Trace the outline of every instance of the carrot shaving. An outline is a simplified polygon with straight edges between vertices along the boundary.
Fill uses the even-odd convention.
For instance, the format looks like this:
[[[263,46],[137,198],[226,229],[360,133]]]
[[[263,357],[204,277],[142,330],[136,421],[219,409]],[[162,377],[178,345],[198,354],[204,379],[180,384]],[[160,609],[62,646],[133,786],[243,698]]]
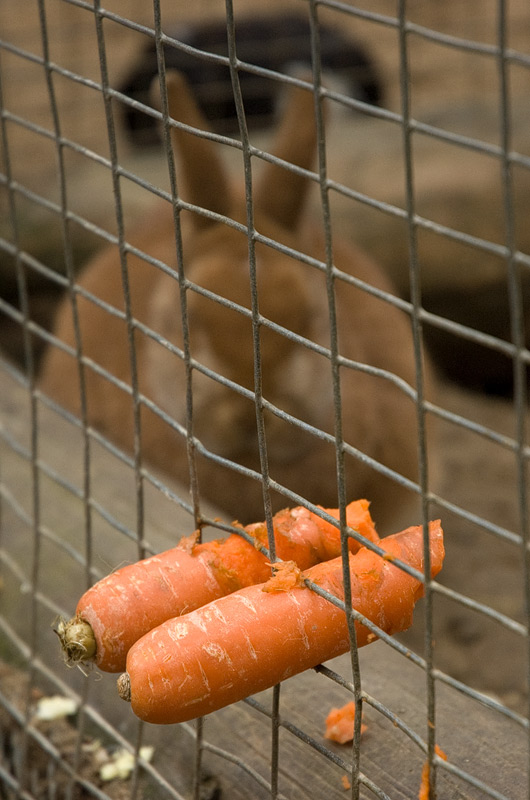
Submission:
[[[267,526],[265,522],[261,522],[259,523],[254,523],[247,526],[246,530],[253,538],[254,546],[259,550],[269,547]],[[287,512],[278,512],[282,514]]]
[[[344,744],[353,740],[354,734],[355,708],[355,704],[352,700],[340,708],[333,707],[330,711],[326,718],[324,738],[331,740],[340,744]],[[361,722],[361,734],[365,733],[367,726]]]
[[[429,800],[430,794],[430,766],[428,761],[426,761],[423,766],[418,800]],[[447,756],[443,750],[437,745],[435,745],[435,751],[438,756],[444,760],[447,760]]]
[[[191,535],[183,537],[179,540],[177,547],[189,555],[193,555],[193,551],[199,540],[200,535],[198,529],[191,534]]]
[[[347,775],[343,775],[341,779],[342,783],[344,789],[347,790],[351,789],[351,783],[348,778]]]
[[[275,563],[271,565],[274,571],[273,576],[263,585],[262,590],[265,592],[280,592],[289,591],[294,588],[305,586],[302,573],[294,561],[284,561]]]

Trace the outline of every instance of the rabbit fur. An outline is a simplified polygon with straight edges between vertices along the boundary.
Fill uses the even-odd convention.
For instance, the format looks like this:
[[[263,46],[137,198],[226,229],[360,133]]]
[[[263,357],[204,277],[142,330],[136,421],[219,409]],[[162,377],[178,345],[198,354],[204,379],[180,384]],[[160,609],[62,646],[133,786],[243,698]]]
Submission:
[[[414,402],[388,380],[344,366],[339,368],[344,442],[409,478],[416,479],[417,451],[417,416]],[[330,359],[262,324],[259,330],[263,398],[279,409],[329,434],[334,434],[334,408]],[[391,371],[415,386],[410,319],[395,307],[337,278],[335,289],[339,353],[347,359]],[[329,320],[325,273],[259,241],[255,245],[259,315],[323,347],[329,348]],[[85,294],[76,294],[82,354],[128,386],[132,385],[128,330],[125,320],[94,304],[85,293],[92,293],[123,313],[125,306],[118,247],[109,246],[94,257],[77,279]],[[183,268],[186,279],[247,309],[251,306],[248,235],[240,230],[191,210],[181,210]],[[192,359],[249,391],[255,388],[253,332],[251,318],[190,288],[185,291]],[[193,434],[205,449],[260,473],[255,404],[249,398],[193,368],[191,373]],[[314,503],[337,506],[336,454],[334,445],[265,410],[264,415],[269,477]],[[325,257],[323,236],[304,210],[311,181],[278,165],[267,163],[253,182],[254,227],[261,235],[322,261]],[[179,193],[182,200],[247,225],[246,208],[242,190],[233,187],[219,153],[219,144],[172,126],[172,144],[177,156]],[[174,345],[182,349],[181,292],[177,279],[130,252],[126,253],[132,316]],[[180,357],[136,327],[134,333],[139,392],[184,426],[186,422],[186,366]],[[195,450],[200,495],[244,524],[263,518],[263,483],[217,463]],[[87,421],[130,452],[135,442],[132,394],[86,365],[83,371]],[[312,170],[316,149],[313,93],[292,86],[277,133],[273,152],[285,161]],[[185,437],[141,402],[140,453],[145,463],[189,486],[188,446]],[[347,500],[365,496],[380,527],[393,527],[411,494],[354,456],[345,455]],[[80,370],[74,356],[51,345],[44,358],[40,388],[69,410],[81,414]],[[152,217],[128,239],[136,248],[176,269],[178,265],[173,209],[161,200]],[[338,268],[378,288],[391,291],[389,283],[377,265],[350,245],[333,239],[333,262]],[[181,74],[167,73],[168,108],[172,118],[195,128],[208,129]],[[59,339],[75,346],[72,302],[66,297],[58,309],[54,332]],[[272,491],[273,509],[293,504],[279,493]]]

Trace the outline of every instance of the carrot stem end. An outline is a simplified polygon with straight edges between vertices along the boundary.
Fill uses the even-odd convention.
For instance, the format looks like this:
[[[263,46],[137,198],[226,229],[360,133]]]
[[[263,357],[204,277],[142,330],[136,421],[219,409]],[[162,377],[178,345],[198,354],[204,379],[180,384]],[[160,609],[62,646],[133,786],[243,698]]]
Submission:
[[[117,681],[118,693],[121,699],[127,702],[131,702],[131,684],[129,674],[126,672],[120,675]]]
[[[70,666],[90,663],[94,661],[96,656],[96,639],[92,628],[89,623],[84,620],[79,616],[75,616],[71,620],[67,621],[60,619],[55,631],[59,637],[66,663]]]

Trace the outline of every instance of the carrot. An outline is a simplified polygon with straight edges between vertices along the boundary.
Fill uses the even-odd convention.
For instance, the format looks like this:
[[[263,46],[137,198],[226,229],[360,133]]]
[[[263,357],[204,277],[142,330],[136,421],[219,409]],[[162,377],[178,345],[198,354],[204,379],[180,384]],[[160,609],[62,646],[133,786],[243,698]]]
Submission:
[[[152,630],[132,646],[127,657],[127,670],[118,680],[119,695],[130,701],[135,714],[143,720],[154,723],[176,723],[204,715],[265,689],[289,677],[346,652],[350,645],[345,612],[303,584],[284,591],[276,581],[276,590],[265,584],[249,586],[217,600],[179,618],[169,620]],[[379,545],[385,552],[383,557],[364,547],[349,556],[353,607],[389,635],[410,627],[415,603],[423,594],[423,583],[392,563],[397,558],[419,570],[423,568],[423,540],[421,527],[414,527],[380,540]],[[344,601],[342,558],[337,558],[308,569],[303,576]],[[441,568],[444,556],[443,532],[438,521],[430,524],[431,575],[435,576]],[[366,626],[356,622],[357,644],[362,646],[377,638]],[[289,571],[288,585],[292,585],[292,565],[282,565],[278,572]]]
[[[57,630],[68,663],[95,663],[102,670],[109,672],[124,671],[127,652],[134,642],[150,630],[168,619],[190,611],[233,591],[252,584],[265,582],[272,574],[267,557],[262,551],[268,544],[266,523],[255,523],[244,528],[254,541],[254,546],[235,532],[226,538],[198,544],[196,535],[183,538],[175,548],[119,569],[95,584],[79,600],[74,618],[68,622],[60,621]],[[278,512],[273,519],[277,557],[294,560],[302,570],[322,560],[337,557],[341,551],[339,529],[302,506]],[[369,510],[368,500],[357,500],[346,507],[347,525],[369,540],[377,542],[378,538]],[[348,546],[354,552],[360,545],[350,537]],[[327,509],[328,513],[338,519],[338,509]]]
[[[355,708],[355,701],[351,701],[339,708],[334,707],[330,709],[325,721],[325,729],[324,738],[336,742],[340,744],[344,744],[352,741],[354,737],[354,725],[356,709]],[[361,722],[361,734],[365,732],[367,728],[366,724]]]
[[[426,761],[423,766],[422,771],[420,788],[419,793],[419,800],[430,800],[430,766],[428,761]],[[438,756],[444,760],[447,760],[447,756],[443,750],[437,745],[435,745],[435,751]]]

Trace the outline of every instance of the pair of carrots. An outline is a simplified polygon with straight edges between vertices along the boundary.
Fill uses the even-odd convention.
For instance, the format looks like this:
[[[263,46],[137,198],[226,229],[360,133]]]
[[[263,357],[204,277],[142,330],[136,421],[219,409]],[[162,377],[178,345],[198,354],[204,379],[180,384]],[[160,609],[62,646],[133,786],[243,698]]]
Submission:
[[[115,571],[91,587],[78,601],[75,618],[59,625],[58,632],[68,664],[93,662],[104,672],[122,672],[125,668],[127,654],[132,645],[146,633],[166,620],[191,611],[225,595],[249,585],[267,582],[271,575],[271,567],[263,551],[268,545],[266,523],[254,523],[243,528],[254,544],[235,533],[226,538],[198,544],[196,534],[182,539],[176,547]],[[294,561],[302,570],[340,555],[341,547],[339,529],[304,507],[281,510],[273,518],[274,537],[277,557],[283,561]],[[346,507],[346,524],[365,538],[376,543],[379,539],[366,500],[357,500]],[[361,546],[353,539],[349,539],[349,548],[353,552]],[[338,519],[338,509],[325,509],[329,515]]]
[[[266,526],[261,523],[245,527],[254,544],[235,533],[224,540],[198,544],[193,536],[184,539],[173,549],[121,569],[94,585],[79,601],[74,619],[62,625],[58,632],[69,661],[94,661],[103,671],[124,671],[118,682],[119,695],[130,701],[136,716],[153,723],[177,723],[207,714],[347,651],[350,646],[346,616],[342,610],[306,586],[308,580],[344,602],[343,571],[339,529],[302,507],[277,513],[273,521],[276,550],[279,559],[273,578],[263,549],[267,544]],[[347,506],[347,525],[385,551],[383,557],[349,538],[352,606],[390,635],[411,625],[414,606],[423,593],[423,583],[392,563],[396,558],[421,571],[423,567],[423,530],[419,526],[379,540],[365,500],[356,501]],[[438,574],[444,560],[443,533],[438,521],[430,524],[431,576]],[[357,644],[361,646],[376,638],[365,626],[356,623]],[[338,519],[338,509],[327,509],[329,514]]]

